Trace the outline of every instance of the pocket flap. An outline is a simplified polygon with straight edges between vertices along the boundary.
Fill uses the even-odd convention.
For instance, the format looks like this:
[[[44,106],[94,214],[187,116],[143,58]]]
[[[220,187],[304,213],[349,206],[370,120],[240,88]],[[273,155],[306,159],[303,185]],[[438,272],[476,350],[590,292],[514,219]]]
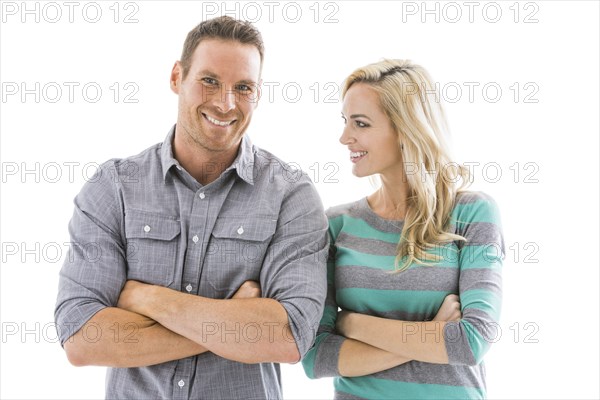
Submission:
[[[239,240],[260,241],[264,241],[270,238],[274,234],[276,229],[277,219],[272,217],[250,217],[246,216],[238,217],[226,216],[228,217],[218,217],[213,228],[212,235],[217,238],[223,238]]]
[[[127,238],[142,238],[160,240],[171,240],[180,234],[181,228],[180,222],[175,217],[144,212],[132,210],[128,210],[125,215],[125,233]]]

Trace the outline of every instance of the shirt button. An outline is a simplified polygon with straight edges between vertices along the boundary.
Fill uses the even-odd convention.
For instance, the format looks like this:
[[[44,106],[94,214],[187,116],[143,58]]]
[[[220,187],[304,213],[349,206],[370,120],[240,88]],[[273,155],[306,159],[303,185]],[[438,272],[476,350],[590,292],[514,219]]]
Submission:
[[[204,193],[200,193],[199,195],[200,199],[204,199],[205,198],[205,194]]]
[[[193,288],[191,284],[188,284],[186,287],[187,292],[191,292]]]
[[[143,229],[144,231],[144,232],[148,233],[151,229],[152,228],[148,225],[145,225]]]
[[[194,235],[192,239],[194,243],[196,243],[200,240],[199,239],[197,235]]]
[[[181,379],[178,383],[178,385],[180,388],[184,386],[185,384],[186,383],[182,380]]]
[[[244,230],[242,226],[240,226],[237,231],[238,234],[240,235],[244,233]]]

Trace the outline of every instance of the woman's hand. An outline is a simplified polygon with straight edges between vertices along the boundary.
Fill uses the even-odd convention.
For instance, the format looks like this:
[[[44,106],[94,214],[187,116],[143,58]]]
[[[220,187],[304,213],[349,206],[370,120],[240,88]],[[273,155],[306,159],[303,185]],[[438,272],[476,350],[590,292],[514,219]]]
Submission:
[[[354,322],[356,316],[361,315],[356,313],[348,311],[343,310],[338,312],[336,322],[336,331],[341,335],[347,338],[352,338],[352,322]]]
[[[458,295],[454,294],[451,294],[446,296],[441,306],[436,315],[433,319],[433,321],[459,321],[462,317],[460,299]]]

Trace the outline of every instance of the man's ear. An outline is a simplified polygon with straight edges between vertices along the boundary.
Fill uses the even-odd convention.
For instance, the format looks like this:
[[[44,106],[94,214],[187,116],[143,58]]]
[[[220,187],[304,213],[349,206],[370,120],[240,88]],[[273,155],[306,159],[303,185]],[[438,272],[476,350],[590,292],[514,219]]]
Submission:
[[[262,94],[262,88],[263,80],[261,79],[259,79],[259,83],[258,81],[257,87],[255,99],[255,108],[258,107],[258,104]]]
[[[173,67],[170,78],[170,85],[171,89],[175,94],[179,94],[179,89],[180,89],[183,71],[180,61],[176,61]]]

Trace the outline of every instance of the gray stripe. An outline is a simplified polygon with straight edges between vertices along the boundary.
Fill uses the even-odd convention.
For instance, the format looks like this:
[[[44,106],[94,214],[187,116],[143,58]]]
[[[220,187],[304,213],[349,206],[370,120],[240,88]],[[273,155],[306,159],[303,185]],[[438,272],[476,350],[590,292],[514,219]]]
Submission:
[[[317,336],[323,333],[334,333],[335,330],[331,327],[327,325],[321,324],[318,329],[316,334]]]
[[[329,334],[320,344],[316,357],[313,371],[315,378],[339,376],[338,363],[340,349],[345,339],[344,337],[333,334]]]
[[[373,212],[368,205],[367,198],[365,197],[357,201],[329,208],[325,213],[330,220],[343,215],[347,215],[353,218],[364,220],[370,226],[377,230],[388,233],[401,233],[403,226],[403,221],[385,220]]]
[[[337,391],[337,389],[334,393],[334,400],[366,400],[363,398],[345,392]]]
[[[359,200],[356,208],[352,210],[351,216],[357,218],[363,219],[368,225],[379,231],[389,233],[395,233],[399,234],[402,232],[404,221],[396,220],[388,220],[381,217],[371,210],[370,206],[368,204],[367,197],[362,198],[364,199]]]
[[[466,191],[457,193],[456,198],[456,204],[465,204],[474,203],[482,200],[489,201],[493,201],[493,198],[487,194],[483,192],[469,191]]]
[[[395,255],[397,252],[397,243],[391,243],[375,239],[360,238],[342,231],[338,236],[335,245],[339,246],[363,253],[382,256],[386,256]]]
[[[500,227],[496,224],[487,222],[473,222],[465,226],[457,233],[466,238],[468,242],[460,241],[462,245],[488,245],[496,247],[504,252],[504,242]]]
[[[328,219],[333,219],[346,214],[352,214],[352,210],[356,209],[357,206],[360,200],[356,201],[342,204],[328,208],[325,213]]]
[[[373,378],[404,382],[471,387],[485,389],[480,386],[484,379],[483,369],[480,365],[474,368],[462,365],[453,365],[433,364],[416,361],[412,361],[407,363],[372,375]]]
[[[457,364],[468,365],[475,365],[475,359],[470,346],[466,332],[462,327],[459,322],[452,321],[447,323],[444,328],[444,338],[450,366],[451,365]]]
[[[389,290],[439,291],[458,292],[457,281],[459,270],[455,268],[431,267],[418,267],[409,269],[399,273],[395,273],[385,270],[360,266],[345,266],[337,268],[335,279],[336,279],[336,288],[340,289],[353,288],[359,288]]]
[[[465,269],[460,272],[461,286],[461,291],[464,291],[477,289],[481,289],[489,291],[498,297],[502,297],[502,290],[501,286],[502,282],[502,277],[497,271],[486,268],[478,268],[476,269]]]

